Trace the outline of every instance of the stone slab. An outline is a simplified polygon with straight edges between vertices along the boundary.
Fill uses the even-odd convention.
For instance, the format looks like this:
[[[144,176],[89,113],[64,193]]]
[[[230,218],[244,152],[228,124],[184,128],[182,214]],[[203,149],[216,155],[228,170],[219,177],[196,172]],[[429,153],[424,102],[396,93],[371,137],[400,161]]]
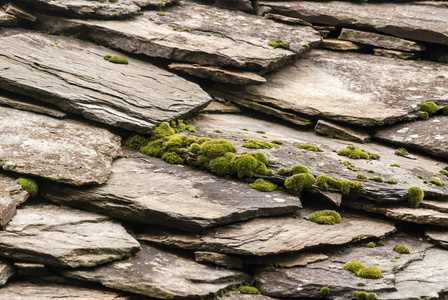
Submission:
[[[6,175],[0,174],[0,227],[4,227],[5,225],[9,223],[16,213],[16,207],[23,203],[27,200],[29,196],[28,192],[24,191],[20,185],[16,183],[15,179]]]
[[[60,206],[45,204],[19,207],[15,218],[6,226],[4,231],[0,231],[0,256],[22,261],[26,261],[61,267],[91,267],[130,256],[139,250],[139,243],[118,223],[104,216],[97,214]]]
[[[245,257],[244,264],[255,265],[270,265],[284,267],[288,268],[292,267],[301,266],[305,266],[309,264],[328,259],[328,256],[324,254],[308,253],[292,252],[294,253],[284,253],[279,255],[271,256],[257,257],[253,256]]]
[[[248,184],[218,177],[202,171],[193,169],[188,166],[169,164],[158,158],[151,157],[134,152],[126,151],[127,158],[120,158],[113,163],[112,174],[109,180],[103,185],[97,187],[81,189],[68,186],[48,185],[43,193],[44,197],[53,202],[95,211],[122,219],[177,228],[190,231],[199,231],[205,228],[242,221],[256,217],[278,215],[291,213],[301,208],[300,199],[286,193],[277,191],[267,194],[249,188]]]
[[[0,260],[0,287],[4,285],[5,285],[9,278],[10,278],[15,275],[16,271],[13,265],[5,260],[1,259]],[[1,292],[3,290],[1,289],[0,289]]]
[[[0,106],[0,140],[4,141],[0,145],[0,164],[4,170],[11,171],[22,174],[26,174],[43,177],[52,180],[76,185],[104,183],[109,178],[112,160],[121,153],[121,138],[107,130],[74,120],[61,120],[47,116]]]
[[[16,16],[9,14],[6,13],[4,9],[0,8],[0,26],[5,27],[14,27],[19,25],[19,18],[16,17]]]
[[[344,140],[352,141],[360,143],[365,143],[370,141],[370,136],[367,131],[362,128],[351,127],[346,125],[343,125],[324,120],[319,120],[313,130],[318,133],[326,136],[330,136]]]
[[[237,99],[256,109],[261,105],[301,116],[316,117],[343,122],[359,126],[379,126],[417,118],[420,113],[418,109],[421,102],[431,99],[448,105],[448,94],[446,88],[448,81],[448,68],[446,64],[421,61],[405,61],[358,53],[336,52],[321,50],[314,50],[306,59],[302,59],[274,74],[266,76],[267,83],[260,86],[249,86],[241,88],[215,83],[214,88],[222,92],[221,97],[233,101]]]
[[[323,39],[319,46],[319,48],[341,51],[354,51],[362,49],[362,46],[349,41],[344,41],[336,39]]]
[[[148,133],[162,122],[185,117],[202,108],[212,99],[197,85],[159,68],[149,63],[127,57],[120,53],[77,39],[30,32],[29,33],[0,38],[0,49],[2,70],[0,74],[0,87],[10,91],[53,104],[65,111],[80,114],[89,119],[110,125],[144,133]],[[125,57],[130,64],[114,64],[102,58],[107,55]]]
[[[60,270],[61,274],[67,277],[81,280],[98,282],[107,287],[161,299],[174,298],[184,298],[191,299],[210,296],[220,290],[235,284],[239,284],[250,280],[250,276],[245,274],[240,271],[210,267],[197,263],[192,260],[152,247],[143,245],[141,251],[133,258],[125,261],[121,261],[93,269],[77,270],[70,271]]]
[[[393,50],[378,48],[374,48],[373,51],[374,55],[387,57],[389,58],[393,58],[406,60],[411,59],[415,59],[419,57],[421,53],[419,52],[408,52]]]
[[[293,18],[277,14],[273,14],[270,13],[266,14],[265,13],[264,17],[270,19],[290,24],[308,26],[312,26],[312,24],[298,18]]]
[[[68,117],[68,114],[54,107],[49,106],[34,100],[28,97],[24,97],[24,96],[7,93],[6,91],[0,91],[0,105],[14,108],[20,110],[24,110],[47,115],[57,118],[64,118]]]
[[[132,3],[142,8],[147,8],[145,9],[152,8],[158,8],[158,4],[161,2],[165,3],[163,7],[170,5],[173,5],[177,3],[179,1],[177,0],[165,0],[161,1],[157,0],[132,0]]]
[[[444,248],[448,248],[448,231],[444,228],[429,228],[425,230],[425,235],[432,241],[436,243]]]
[[[17,5],[17,4],[10,2],[9,2],[2,7],[4,8],[6,13],[13,15],[18,17],[32,22],[36,21],[37,17],[30,11],[27,9]]]
[[[193,254],[195,255],[195,259],[197,262],[210,263],[219,266],[227,268],[236,269],[242,269],[242,260],[238,258],[224,254],[212,252],[202,251],[197,251]]]
[[[215,5],[216,7],[225,8],[231,10],[237,10],[241,11],[252,12],[253,10],[252,2],[249,0],[215,0]]]
[[[203,109],[203,111],[205,111],[208,113],[216,114],[237,113],[241,113],[241,108],[238,106],[229,101],[225,101],[215,97],[215,100],[211,102],[208,106]]]

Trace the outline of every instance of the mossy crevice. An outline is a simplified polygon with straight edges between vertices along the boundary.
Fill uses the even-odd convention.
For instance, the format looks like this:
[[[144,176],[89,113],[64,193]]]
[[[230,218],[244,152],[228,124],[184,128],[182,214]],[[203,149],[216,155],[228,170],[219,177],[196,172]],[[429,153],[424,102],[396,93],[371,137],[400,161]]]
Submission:
[[[376,160],[380,159],[380,155],[372,153],[367,152],[355,146],[351,145],[350,144],[347,148],[337,151],[337,154],[341,156],[345,156],[354,159]]]

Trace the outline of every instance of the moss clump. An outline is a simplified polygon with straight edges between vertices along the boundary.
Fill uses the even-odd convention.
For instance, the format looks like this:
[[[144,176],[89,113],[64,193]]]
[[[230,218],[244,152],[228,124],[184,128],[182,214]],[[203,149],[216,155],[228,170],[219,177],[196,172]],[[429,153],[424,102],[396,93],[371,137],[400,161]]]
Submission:
[[[104,58],[104,59],[109,61],[110,62],[118,64],[127,64],[129,63],[127,59],[117,56],[106,55]]]
[[[299,173],[301,174],[296,174],[286,179],[285,184],[284,184],[288,191],[293,194],[296,195],[300,195],[304,189],[306,189],[310,188],[315,181],[315,177],[312,175],[308,173]]]
[[[418,119],[425,120],[429,118],[429,114],[426,112],[421,113],[418,117]]]
[[[365,266],[361,263],[357,261],[351,261],[347,263],[343,266],[343,269],[351,272],[356,274],[357,271],[363,268],[365,268]]]
[[[272,40],[268,41],[268,45],[273,47],[275,48],[279,48],[290,49],[290,43],[283,41],[285,40],[279,39],[274,39],[276,40]]]
[[[408,202],[411,208],[417,208],[424,197],[424,193],[422,189],[418,187],[410,187],[408,190]]]
[[[247,294],[259,294],[259,292],[257,288],[248,286],[241,286],[237,288],[240,293]]]
[[[255,153],[247,153],[236,156],[232,158],[231,162],[234,172],[241,179],[247,178],[251,178],[255,174],[265,175],[267,171],[266,164],[258,159],[262,156],[258,154],[259,152]]]
[[[226,140],[210,140],[212,141],[207,141],[202,144],[201,149],[199,153],[198,160],[200,160],[200,156],[204,157],[203,160],[208,161],[221,156],[225,156],[225,154],[229,152],[232,153],[236,152],[236,147],[230,142]]]
[[[378,182],[384,182],[384,179],[380,177],[376,176],[378,177],[374,177],[368,178],[371,180]]]
[[[444,181],[435,179],[433,178],[434,179],[430,179],[429,182],[438,186],[442,186],[444,185]]]
[[[309,171],[307,167],[302,165],[293,165],[295,166],[291,167],[291,171],[293,174],[308,173],[309,173]]]
[[[381,240],[380,239],[377,243],[377,246],[385,246],[384,242]]]
[[[357,276],[365,278],[369,278],[373,279],[382,278],[383,276],[381,270],[375,267],[365,267],[360,269],[354,274]]]
[[[395,245],[393,248],[393,250],[401,254],[410,254],[411,250],[410,248],[404,245]]]
[[[226,176],[230,176],[233,172],[233,168],[231,164],[231,160],[224,156],[220,156],[222,157],[218,157],[211,160],[208,165],[208,169],[213,173],[217,175],[222,177]]]
[[[438,108],[437,104],[436,104],[433,102],[422,102],[420,105],[419,110],[427,113],[428,114],[432,114],[436,112],[437,112]]]
[[[156,13],[158,16],[165,16],[165,13],[160,11]]]
[[[192,31],[188,28],[185,28],[179,31],[183,32],[190,32]]]
[[[150,140],[148,137],[145,137],[137,134],[125,140],[122,145],[125,148],[135,151],[140,152],[141,147],[145,146]]]
[[[360,179],[367,179],[367,176],[363,174],[357,174],[357,178]]]
[[[398,148],[400,149],[396,149],[395,152],[396,155],[403,156],[409,155],[409,152],[404,148]]]
[[[448,115],[448,107],[445,107],[442,111],[442,112],[444,115]]]
[[[370,173],[375,173],[375,171],[371,169],[370,169],[366,171]]]
[[[353,294],[356,298],[357,299],[362,300],[366,300],[367,298],[367,293],[363,291],[357,291],[353,292]]]
[[[384,183],[392,184],[396,184],[399,182],[396,180],[387,180],[383,182],[386,182]]]
[[[286,168],[279,168],[277,171],[278,174],[281,175],[285,175],[286,173]]]
[[[262,141],[257,139],[252,139],[244,138],[243,140],[245,143],[241,146],[243,147],[251,149],[269,149],[274,148],[272,147],[278,148],[278,146],[272,143],[266,141]]]
[[[358,286],[365,286],[366,284],[362,282],[358,282],[357,285]]]
[[[309,220],[316,223],[320,224],[333,225],[341,222],[341,218],[340,214],[333,210],[323,210],[321,211],[317,211],[309,215]]]
[[[194,143],[190,145],[190,147],[189,151],[193,153],[198,154],[201,149],[201,145],[198,144],[198,143]]]
[[[157,7],[159,11],[163,11],[161,10],[165,7],[165,3],[161,1],[159,3],[158,1]]]
[[[319,147],[308,144],[302,144],[300,143],[296,145],[298,148],[307,150],[312,151],[318,152],[322,152],[324,151],[320,148]]]
[[[448,171],[444,169],[441,169],[439,172],[439,173],[448,177]]]
[[[19,178],[15,181],[21,186],[23,190],[27,191],[30,197],[34,197],[37,196],[38,192],[38,187],[37,183],[33,180],[32,179],[24,178],[20,177],[22,178]]]
[[[369,242],[367,245],[367,247],[371,248],[375,248],[376,244],[373,242]]]
[[[282,141],[278,140],[273,140],[270,142],[277,145],[281,145],[284,143]]]
[[[357,181],[337,180],[333,178],[329,177],[325,175],[321,175],[317,177],[316,182],[317,186],[322,190],[328,190],[328,186],[330,185],[340,189],[342,193],[342,194],[347,195],[349,194],[351,189],[354,188],[362,188],[363,186],[362,182]]]
[[[346,149],[342,149],[337,152],[338,155],[345,156],[354,159],[373,159],[377,160],[381,157],[377,154],[369,153],[355,146],[351,145],[348,145]]]
[[[389,166],[394,167],[402,167],[398,164],[392,164]]]
[[[373,300],[377,299],[377,294],[373,293],[368,293],[370,294],[367,294],[366,300]]]
[[[195,127],[193,125],[187,124],[189,125],[185,125],[185,130],[191,132],[195,132]]]
[[[320,292],[322,296],[327,296],[331,294],[329,293],[331,293],[329,288],[327,287],[322,287],[320,290]]]
[[[255,189],[261,192],[271,192],[275,190],[278,186],[275,184],[270,182],[263,179],[257,179],[255,182],[249,185],[252,189]]]

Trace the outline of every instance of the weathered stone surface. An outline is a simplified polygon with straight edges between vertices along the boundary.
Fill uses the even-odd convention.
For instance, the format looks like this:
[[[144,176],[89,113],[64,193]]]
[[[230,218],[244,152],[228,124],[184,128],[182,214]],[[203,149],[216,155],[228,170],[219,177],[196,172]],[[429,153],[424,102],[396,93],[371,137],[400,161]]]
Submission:
[[[370,135],[362,128],[358,128],[339,124],[324,120],[319,120],[313,130],[318,133],[326,136],[330,136],[344,140],[352,141],[360,143],[370,142]]]
[[[19,24],[19,20],[16,16],[8,14],[1,8],[0,9],[0,26],[9,27],[13,27],[18,25]]]
[[[73,120],[63,120],[0,106],[0,141],[0,164],[4,170],[12,171],[23,174],[30,174],[43,177],[52,180],[76,185],[89,184],[100,184],[105,182],[109,176],[112,160],[121,153],[121,138],[106,130]]]
[[[27,200],[29,196],[28,192],[24,191],[19,184],[16,183],[15,179],[2,174],[0,174],[0,227],[3,227],[10,222],[10,221],[16,213],[16,207],[23,203]]]
[[[168,67],[173,70],[184,72],[188,74],[202,78],[209,79],[216,82],[229,83],[239,85],[249,85],[253,84],[258,85],[265,83],[267,80],[260,76],[255,73],[247,72],[241,72],[231,71],[215,67],[195,65],[188,64],[172,63]]]
[[[69,32],[82,34],[80,36],[113,48],[117,48],[127,52],[147,55],[153,57],[170,59],[175,61],[222,67],[229,67],[264,72],[278,68],[305,54],[320,42],[320,37],[317,32],[310,27],[292,27],[271,20],[237,11],[231,11],[189,1],[183,1],[177,5],[164,9],[165,16],[157,16],[155,12],[149,12],[135,19],[127,21],[91,21],[71,20],[40,16],[42,23],[42,28],[53,33]],[[268,46],[268,41],[280,38],[292,44],[290,50]]]
[[[358,50],[362,48],[362,46],[356,44],[349,41],[343,41],[336,39],[323,39],[321,43],[319,45],[320,48],[332,50],[345,51],[349,51]]]
[[[0,91],[0,105],[14,108],[20,110],[24,110],[47,115],[58,118],[64,118],[68,117],[68,114],[47,104],[41,103],[32,99],[28,97],[23,96],[14,94],[10,94],[5,91]]]
[[[150,229],[146,232],[138,235],[139,240],[161,244],[167,246],[187,249],[219,252],[233,254],[264,256],[301,250],[318,246],[333,245],[341,245],[360,238],[381,237],[388,233],[392,232],[396,229],[391,223],[365,218],[361,219],[355,215],[342,214],[342,222],[333,226],[322,225],[303,219],[314,211],[304,209],[299,212],[297,218],[290,217],[276,218],[260,218],[240,223],[205,231],[195,236],[182,233],[172,233],[162,229]]]
[[[8,2],[8,3],[4,5],[5,12],[7,13],[18,17],[32,22],[36,21],[37,17],[31,12],[26,9],[21,7],[14,3],[10,2]]]
[[[229,101],[225,101],[221,99],[215,97],[215,100],[211,102],[208,106],[203,109],[203,111],[207,111],[209,113],[239,113],[241,112],[241,108]]]
[[[378,129],[374,137],[377,139],[405,147],[414,148],[421,150],[437,157],[448,157],[448,116],[435,116],[425,120],[421,120],[413,122],[399,124],[383,129]],[[447,80],[442,78],[434,80]],[[443,106],[447,105],[445,101]]]
[[[177,0],[165,0],[161,1],[157,0],[132,0],[132,3],[142,8],[159,8],[159,6],[158,6],[160,2],[164,3],[164,5],[163,7],[170,5],[176,4],[179,1]]]
[[[445,248],[448,248],[448,230],[443,228],[431,228],[425,230],[425,234],[431,241],[435,242],[441,246]]]
[[[442,212],[444,212],[448,213],[448,202],[436,201],[427,200],[423,200],[420,204],[419,208],[420,207],[432,209]]]
[[[327,38],[330,34],[336,30],[336,27],[334,26],[324,26],[314,25],[313,28],[314,29],[318,31],[323,38]]]
[[[252,2],[249,0],[215,0],[215,5],[216,7],[225,8],[232,10],[237,10],[250,12],[254,10],[253,9]]]
[[[274,298],[258,294],[244,294],[237,292],[231,292],[233,291],[229,292],[230,296],[228,296],[226,295],[225,299],[228,300],[273,300],[278,298]]]
[[[116,3],[95,1],[75,0],[22,0],[25,2],[33,5],[36,10],[50,11],[57,14],[71,17],[82,18],[109,19],[120,19],[129,17],[136,14],[141,8],[134,4],[133,1],[127,0],[120,0],[119,5]]]
[[[210,263],[228,268],[238,269],[242,269],[242,260],[239,259],[228,255],[219,253],[202,251],[196,251],[195,254],[195,259],[197,262],[201,262]]]
[[[106,184],[92,188],[80,189],[68,186],[48,185],[43,197],[60,204],[80,207],[110,215],[117,218],[177,228],[192,231],[198,231],[208,227],[227,224],[262,216],[280,215],[294,212],[302,206],[299,199],[286,193],[277,191],[267,194],[252,189],[245,183],[220,178],[205,172],[193,169],[188,166],[169,164],[158,158],[151,157],[130,151],[125,151],[129,158],[120,158],[113,163],[112,175]]]
[[[420,260],[425,256],[425,251],[432,245],[428,243],[419,241],[418,239],[409,237],[393,237],[384,241],[386,246],[377,248],[359,247],[351,248],[340,254],[331,254],[329,259],[318,263],[310,264],[305,267],[299,267],[288,269],[278,269],[272,272],[263,272],[256,276],[257,286],[263,294],[270,296],[290,297],[319,298],[321,297],[320,291],[321,287],[326,286],[330,288],[332,299],[351,299],[354,291],[362,290],[368,293],[375,292],[380,296],[386,292],[395,290],[394,282],[395,274],[412,262]],[[350,272],[343,269],[343,265],[350,261],[358,261],[367,266],[374,266],[382,270],[384,277],[379,279],[368,279],[357,277]],[[393,246],[399,244],[406,244],[412,249],[411,254],[402,255],[392,250]],[[358,281],[366,284],[364,287],[357,286]],[[398,254],[400,258],[394,259]]]
[[[89,119],[115,126],[144,133],[148,133],[162,122],[185,117],[207,105],[211,98],[197,85],[143,61],[127,58],[129,65],[115,64],[103,59],[104,55],[123,56],[119,53],[78,39],[31,33],[0,38],[0,50],[2,70],[0,74],[0,87],[19,94],[30,96],[41,101],[53,104],[65,111],[80,114]]]
[[[67,271],[61,270],[62,275],[76,279],[98,282],[105,286],[119,290],[127,291],[156,298],[167,299],[169,296],[174,297],[197,298],[208,296],[222,289],[234,284],[238,284],[250,280],[249,276],[239,271],[226,269],[218,269],[200,264],[188,259],[148,246],[143,245],[141,250],[135,258],[88,270],[79,270]]]
[[[324,260],[328,258],[328,256],[324,254],[306,253],[284,253],[279,255],[274,256],[270,256],[258,257],[250,256],[244,259],[244,264],[259,265],[268,265],[279,266],[288,268],[298,266],[305,266],[309,264]]]
[[[115,292],[66,285],[48,284],[40,284],[24,282],[13,282],[0,289],[1,296],[7,299],[35,300],[56,299],[82,299],[89,300],[87,299],[110,300],[125,300],[129,298],[120,296]]]
[[[336,52],[320,50],[314,50],[307,59],[302,59],[274,74],[266,76],[267,83],[260,86],[250,86],[239,88],[215,83],[214,88],[223,92],[220,96],[227,100],[245,102],[248,107],[252,102],[255,110],[258,105],[270,107],[290,113],[292,111],[298,114],[312,116],[364,126],[378,126],[415,118],[420,114],[418,110],[420,103],[429,99],[435,100],[448,105],[448,97],[446,86],[448,80],[448,68],[446,64],[420,61],[404,61],[357,53]],[[446,78],[437,77],[443,74]],[[400,77],[399,81],[392,80]]]
[[[411,59],[415,59],[419,57],[420,56],[420,52],[405,52],[401,51],[393,50],[379,48],[375,48],[373,49],[374,55],[387,57],[390,58],[394,58],[406,60]]]
[[[1,286],[5,285],[8,279],[14,275],[16,271],[15,270],[12,264],[2,259],[0,259],[0,286]],[[4,289],[0,289],[0,293],[2,290]],[[2,295],[4,294],[2,293],[1,293]]]
[[[301,19],[297,18],[293,18],[277,14],[274,14],[268,13],[264,15],[264,17],[270,19],[275,20],[289,24],[301,25],[306,26],[312,26],[312,24]]]
[[[382,48],[405,51],[410,52],[418,52],[425,51],[426,47],[423,44],[412,41],[385,35],[369,32],[343,28],[340,35],[339,35],[338,39],[343,40],[369,45]]]
[[[313,23],[360,29],[368,28],[397,37],[418,41],[445,44],[448,40],[448,28],[446,25],[446,7],[433,5],[421,5],[417,2],[407,3],[397,3],[389,5],[378,3],[358,3],[339,1],[325,2],[303,1],[259,1],[260,10],[269,8],[271,13],[283,14],[287,16],[301,18],[309,22]]]
[[[4,231],[0,231],[0,256],[25,261],[41,263],[54,266],[67,267],[90,267],[129,256],[139,250],[139,243],[131,236],[125,230],[120,224],[112,221],[107,217],[97,214],[49,204],[40,204],[18,208],[15,218],[6,226]]]

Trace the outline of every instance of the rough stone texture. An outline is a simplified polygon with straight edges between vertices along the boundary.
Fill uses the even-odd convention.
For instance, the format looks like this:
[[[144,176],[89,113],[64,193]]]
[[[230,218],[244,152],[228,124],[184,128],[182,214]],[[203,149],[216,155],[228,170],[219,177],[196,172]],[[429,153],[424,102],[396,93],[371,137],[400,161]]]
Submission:
[[[225,8],[232,10],[237,10],[250,12],[254,10],[253,9],[252,2],[249,0],[215,0],[215,5],[216,7]]]
[[[378,129],[374,137],[377,139],[405,147],[414,148],[421,150],[437,157],[448,157],[448,116],[435,116],[425,120],[421,120],[413,122],[399,124],[383,129]],[[434,79],[437,80],[447,80],[445,79]],[[444,103],[443,107],[448,103]]]
[[[265,14],[264,17],[270,19],[282,22],[289,24],[299,25],[308,26],[312,26],[312,24],[301,19],[297,18],[293,18],[277,14],[273,14],[269,13],[267,14]]]
[[[423,200],[420,204],[419,208],[420,207],[433,209],[438,211],[448,213],[448,202],[436,201],[427,200]]]
[[[425,235],[432,241],[436,243],[445,248],[448,248],[448,230],[443,228],[431,228],[425,230]]]
[[[36,21],[37,17],[31,12],[26,9],[23,8],[14,3],[8,2],[4,7],[6,13],[17,16],[18,17],[32,22]]]
[[[267,82],[260,86],[250,86],[239,88],[215,83],[214,88],[224,92],[220,96],[228,100],[234,101],[238,99],[238,104],[245,102],[247,107],[251,105],[256,109],[259,104],[288,112],[294,111],[296,114],[313,116],[364,126],[378,126],[415,118],[420,114],[418,110],[420,103],[429,99],[435,100],[448,105],[448,94],[446,88],[448,81],[448,68],[446,64],[420,61],[404,61],[357,53],[336,52],[320,50],[314,50],[307,59],[302,59],[274,74],[266,76]],[[443,74],[446,78],[437,77]]]
[[[24,282],[15,282],[7,285],[0,290],[2,296],[6,299],[35,300],[43,300],[54,299],[58,300],[67,299],[76,299],[91,300],[95,299],[100,300],[125,300],[129,298],[120,296],[115,292],[73,286],[52,284],[40,284]]]
[[[19,184],[16,183],[15,179],[2,174],[0,174],[0,227],[3,227],[10,222],[10,221],[16,213],[16,207],[23,203],[27,200],[29,196],[28,192],[24,191]]]
[[[370,135],[362,128],[351,127],[346,125],[342,125],[328,121],[324,120],[319,120],[313,130],[318,133],[326,136],[330,136],[344,140],[352,141],[360,143],[365,143],[370,141]]]
[[[325,260],[329,257],[325,254],[305,253],[284,253],[279,255],[274,256],[270,256],[258,257],[250,256],[244,259],[244,264],[259,265],[269,265],[287,267],[287,268],[299,266],[305,266],[309,264],[324,260]]]
[[[299,267],[288,269],[279,269],[272,272],[263,272],[256,276],[256,286],[260,289],[261,293],[270,296],[316,298],[320,298],[320,289],[323,285],[330,288],[332,299],[351,299],[354,291],[362,290],[368,293],[374,292],[381,296],[386,292],[395,290],[394,281],[397,275],[395,274],[412,262],[420,260],[425,256],[425,251],[432,246],[428,243],[419,241],[418,239],[409,237],[393,237],[390,239],[385,240],[385,246],[376,248],[360,247],[351,248],[339,254],[331,254],[329,259],[318,263],[310,264],[305,267]],[[350,272],[343,269],[343,265],[350,261],[358,261],[362,263],[366,266],[374,266],[382,270],[384,277],[379,279],[368,279],[357,277]],[[398,244],[406,244],[412,249],[411,254],[406,255],[402,255],[392,250],[393,246]],[[356,284],[363,281],[366,285],[361,287]],[[396,256],[400,256],[400,258],[395,259]]]
[[[122,54],[78,39],[31,33],[0,38],[0,63],[3,69],[0,73],[0,87],[19,94],[30,96],[36,99],[56,105],[65,111],[80,114],[89,119],[111,125],[144,133],[148,133],[162,122],[185,117],[207,105],[211,98],[199,86],[171,73],[154,66],[149,63],[126,57],[129,61],[129,65],[115,64],[103,59],[104,55],[123,56]]]
[[[360,238],[382,237],[386,234],[394,231],[395,227],[387,221],[378,221],[368,218],[360,218],[354,215],[342,214],[342,222],[333,226],[323,225],[309,221],[303,218],[314,212],[308,209],[304,209],[299,212],[297,218],[290,217],[276,218],[259,218],[241,223],[221,227],[205,231],[195,236],[179,232],[172,233],[162,229],[150,229],[144,233],[137,235],[138,240],[156,243],[167,246],[195,250],[200,250],[233,254],[264,256],[301,250],[318,246],[335,245],[341,245]]]
[[[13,276],[16,272],[16,271],[12,264],[2,259],[0,259],[0,286],[1,286],[5,285],[9,278]],[[2,295],[3,297],[3,289],[4,288],[0,289]]]
[[[0,255],[6,257],[24,261],[36,262],[54,266],[67,267],[90,267],[126,257],[131,255],[139,250],[139,243],[119,224],[102,215],[49,204],[40,204],[18,208],[15,218],[6,226],[4,231],[0,231]]]
[[[301,18],[309,22],[313,23],[360,29],[373,29],[379,32],[406,39],[433,43],[444,44],[448,41],[448,28],[446,25],[446,7],[433,5],[420,5],[418,2],[386,5],[379,3],[356,3],[339,1],[325,2],[303,1],[259,1],[260,10],[270,9],[271,13],[283,14],[287,16]]]
[[[423,44],[412,41],[394,37],[384,35],[375,33],[343,28],[340,35],[339,35],[338,39],[343,40],[369,45],[382,48],[405,51],[410,52],[416,52],[425,51],[426,47]]]
[[[119,290],[127,291],[152,297],[157,298],[165,299],[167,295],[173,297],[198,298],[208,296],[231,285],[240,283],[251,280],[249,276],[239,271],[224,269],[218,269],[200,264],[188,259],[148,246],[143,245],[141,250],[135,258],[88,270],[79,270],[67,271],[61,270],[62,275],[76,279],[98,282],[105,286]]]
[[[273,300],[278,298],[274,298],[258,294],[259,295],[249,294],[244,294],[237,292],[231,292],[233,291],[229,292],[230,296],[226,296],[225,299],[228,300]]]
[[[228,268],[238,269],[242,269],[242,260],[238,259],[238,258],[223,254],[212,252],[200,251],[196,251],[195,254],[195,259],[197,262],[201,262],[210,263]]]
[[[51,201],[61,204],[79,207],[100,212],[117,218],[177,228],[192,231],[198,231],[208,227],[227,224],[262,216],[280,215],[294,212],[300,208],[301,204],[299,199],[286,193],[277,191],[267,194],[249,188],[249,184],[217,177],[203,171],[193,169],[188,166],[169,164],[160,159],[133,152],[127,151],[128,158],[120,158],[113,163],[112,174],[106,184],[97,187],[82,189],[67,186],[49,185],[43,196]]]
[[[165,6],[163,7],[175,4],[179,1],[177,0],[165,0],[161,1],[157,0],[132,0],[132,3],[142,8],[158,8],[158,4],[161,2],[163,2]]]
[[[411,59],[415,59],[419,57],[421,53],[417,52],[405,52],[401,51],[384,49],[380,48],[375,48],[373,49],[374,55],[387,57],[390,58],[394,58],[406,60]]]
[[[30,98],[19,95],[9,94],[4,91],[0,91],[0,105],[5,106],[11,107],[20,110],[30,111],[36,113],[43,114],[58,118],[64,118],[68,117],[68,114],[47,104],[41,103]]]
[[[203,109],[203,111],[207,111],[209,113],[241,113],[241,108],[229,101],[223,101],[225,100],[219,101],[219,100],[215,98],[215,100],[211,102],[208,106]]]
[[[320,37],[317,32],[310,27],[291,27],[265,18],[236,11],[232,11],[195,3],[191,1],[183,1],[177,5],[163,9],[166,16],[157,16],[154,11],[125,22],[121,21],[90,21],[72,20],[40,16],[42,23],[42,29],[48,30],[53,33],[67,32],[76,34],[81,32],[80,36],[113,48],[117,48],[123,51],[182,62],[223,67],[227,67],[264,72],[278,68],[305,54],[320,42]],[[287,50],[279,48],[275,49],[267,45],[268,41],[279,37],[291,43],[291,49]],[[191,31],[181,31],[187,28]]]
[[[109,177],[112,160],[121,153],[120,137],[106,130],[73,120],[62,120],[43,115],[13,109],[0,106],[0,141],[0,164],[4,170],[12,171],[23,174],[29,174],[76,185],[104,183]]]
[[[260,76],[255,73],[247,72],[239,72],[231,71],[215,67],[185,64],[175,63],[171,63],[168,67],[173,70],[179,71],[195,76],[212,80],[212,81],[240,85],[249,85],[253,84],[258,85],[265,83],[267,80]]]
[[[0,26],[9,27],[14,27],[18,25],[19,24],[19,20],[16,16],[8,14],[3,10],[5,9],[0,8]]]
[[[362,46],[356,44],[349,41],[344,41],[336,39],[323,39],[319,46],[320,48],[332,50],[345,51],[349,51],[358,50],[362,49]]]
[[[33,5],[36,10],[50,11],[50,12],[70,17],[83,18],[106,19],[120,19],[130,17],[136,14],[141,8],[134,4],[133,1],[127,0],[120,0],[119,6],[115,3],[94,1],[76,0],[22,0],[25,2]]]

